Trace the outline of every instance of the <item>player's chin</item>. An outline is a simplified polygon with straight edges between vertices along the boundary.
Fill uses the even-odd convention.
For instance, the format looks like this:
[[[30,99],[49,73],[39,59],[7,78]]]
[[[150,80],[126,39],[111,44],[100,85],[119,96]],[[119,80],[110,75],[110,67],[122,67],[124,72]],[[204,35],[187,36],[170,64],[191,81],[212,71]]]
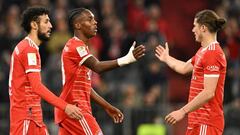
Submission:
[[[93,36],[96,36],[97,35],[97,31],[94,31],[93,34]]]
[[[97,33],[95,32],[94,32],[90,34],[90,38],[94,37],[94,35],[95,37]]]
[[[195,38],[196,43],[197,42],[199,42],[201,41],[197,38]]]
[[[196,35],[195,37],[195,41],[198,42],[198,39]]]
[[[45,41],[49,41],[50,39],[50,34],[48,35],[49,34],[45,35]]]

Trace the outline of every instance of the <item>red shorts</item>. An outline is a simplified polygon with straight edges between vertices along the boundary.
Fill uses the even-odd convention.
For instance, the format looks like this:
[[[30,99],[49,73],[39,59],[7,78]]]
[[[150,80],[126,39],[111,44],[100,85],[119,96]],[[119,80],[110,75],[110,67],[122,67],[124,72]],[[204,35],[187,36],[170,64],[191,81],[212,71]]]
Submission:
[[[11,125],[10,130],[10,135],[49,135],[49,134],[45,125],[44,125],[41,127],[37,125],[34,121],[30,120],[21,120],[23,121],[19,121],[17,124]]]
[[[62,121],[59,125],[59,135],[103,135],[103,134],[98,124],[93,116],[89,114],[84,114],[84,117],[80,120],[78,120],[72,119],[68,117]]]
[[[201,125],[191,128],[188,127],[186,133],[186,135],[222,135],[223,133],[221,130],[215,127],[207,125]]]

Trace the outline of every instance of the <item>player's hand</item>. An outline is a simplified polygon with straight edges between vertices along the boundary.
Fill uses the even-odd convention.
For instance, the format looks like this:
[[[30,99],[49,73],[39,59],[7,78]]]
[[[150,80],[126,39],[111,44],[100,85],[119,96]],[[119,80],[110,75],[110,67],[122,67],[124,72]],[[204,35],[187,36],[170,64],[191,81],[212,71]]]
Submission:
[[[181,120],[185,117],[185,112],[181,109],[174,111],[167,115],[165,118],[166,123],[171,124],[169,125],[174,125],[175,124]]]
[[[145,55],[145,46],[141,45],[140,45],[135,48],[136,42],[137,41],[134,41],[131,48],[130,47],[130,51],[132,51],[132,53],[135,59],[139,59]]]
[[[128,54],[123,57],[117,59],[117,62],[119,66],[123,66],[134,62],[139,59],[145,55],[145,47],[142,45],[140,45],[135,48],[136,42],[137,41],[134,41],[128,53]]]
[[[168,57],[169,57],[169,51],[168,44],[166,41],[165,45],[165,49],[162,45],[158,45],[155,49],[155,55],[160,61],[165,62],[166,62]]]
[[[105,110],[109,116],[113,119],[114,123],[122,123],[123,119],[124,119],[124,115],[123,114],[120,110],[113,106],[112,106],[107,109],[105,109]]]
[[[65,109],[65,113],[71,118],[78,119],[82,119],[83,116],[82,115],[80,108],[76,106],[71,104],[67,104],[66,108]]]

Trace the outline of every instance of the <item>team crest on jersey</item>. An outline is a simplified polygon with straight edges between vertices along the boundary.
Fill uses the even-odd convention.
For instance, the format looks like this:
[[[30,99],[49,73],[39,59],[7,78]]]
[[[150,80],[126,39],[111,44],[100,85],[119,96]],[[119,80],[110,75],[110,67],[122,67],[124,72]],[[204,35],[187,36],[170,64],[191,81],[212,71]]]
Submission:
[[[28,53],[27,55],[28,61],[28,65],[37,65],[37,62],[36,53]]]
[[[88,54],[87,49],[86,51],[86,47],[82,46],[76,48],[78,53],[80,56],[81,57],[82,57]]]

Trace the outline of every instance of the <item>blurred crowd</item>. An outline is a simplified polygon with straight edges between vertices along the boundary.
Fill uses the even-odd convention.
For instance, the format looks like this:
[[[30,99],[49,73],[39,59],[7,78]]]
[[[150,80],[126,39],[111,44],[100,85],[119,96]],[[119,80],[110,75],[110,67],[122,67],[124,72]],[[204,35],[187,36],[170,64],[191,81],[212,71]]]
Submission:
[[[53,27],[51,37],[49,41],[40,46],[40,50],[42,62],[42,79],[45,85],[58,96],[62,87],[61,76],[61,51],[67,40],[73,36],[69,30],[67,20],[68,11],[74,8],[80,7],[84,7],[89,9],[93,12],[98,23],[98,34],[92,39],[90,48],[92,53],[101,60],[115,59],[126,54],[134,40],[139,44],[144,44],[147,50],[145,57],[138,62],[101,75],[96,74],[92,74],[93,88],[108,101],[114,104],[122,109],[126,115],[124,124],[115,127],[111,121],[101,109],[93,104],[93,111],[105,134],[110,135],[132,135],[137,134],[137,129],[141,123],[159,123],[164,125],[162,118],[165,114],[180,104],[187,102],[188,82],[191,76],[172,78],[174,73],[167,68],[164,64],[159,62],[154,55],[154,49],[158,44],[163,44],[167,41],[170,46],[170,53],[176,56],[181,52],[181,59],[186,60],[191,57],[185,50],[195,51],[196,47],[188,43],[181,44],[187,44],[188,48],[180,48],[173,33],[178,30],[173,31],[166,16],[168,16],[167,10],[162,11],[162,3],[168,0],[24,0],[7,0],[9,1],[0,0],[0,100],[0,120],[6,120],[5,126],[1,121],[0,130],[1,133],[8,133],[8,118],[4,117],[8,112],[9,103],[8,92],[8,80],[10,57],[12,50],[19,41],[26,36],[21,27],[21,12],[29,6],[40,5],[50,8],[50,16]],[[219,35],[218,40],[223,47],[228,60],[228,69],[226,78],[224,108],[226,117],[226,127],[225,134],[230,135],[239,134],[240,120],[238,113],[240,113],[240,30],[240,0],[214,0],[207,3],[206,8],[210,8],[216,11],[221,17],[225,17],[228,21],[226,28]],[[47,112],[44,116],[50,124],[53,120],[53,109],[45,102],[43,106]],[[171,128],[166,126],[169,134],[175,135]],[[193,39],[193,35],[185,35],[185,38]],[[184,92],[178,91],[181,87],[185,88]],[[185,30],[191,30],[192,26]],[[179,16],[183,18],[186,16]]]

